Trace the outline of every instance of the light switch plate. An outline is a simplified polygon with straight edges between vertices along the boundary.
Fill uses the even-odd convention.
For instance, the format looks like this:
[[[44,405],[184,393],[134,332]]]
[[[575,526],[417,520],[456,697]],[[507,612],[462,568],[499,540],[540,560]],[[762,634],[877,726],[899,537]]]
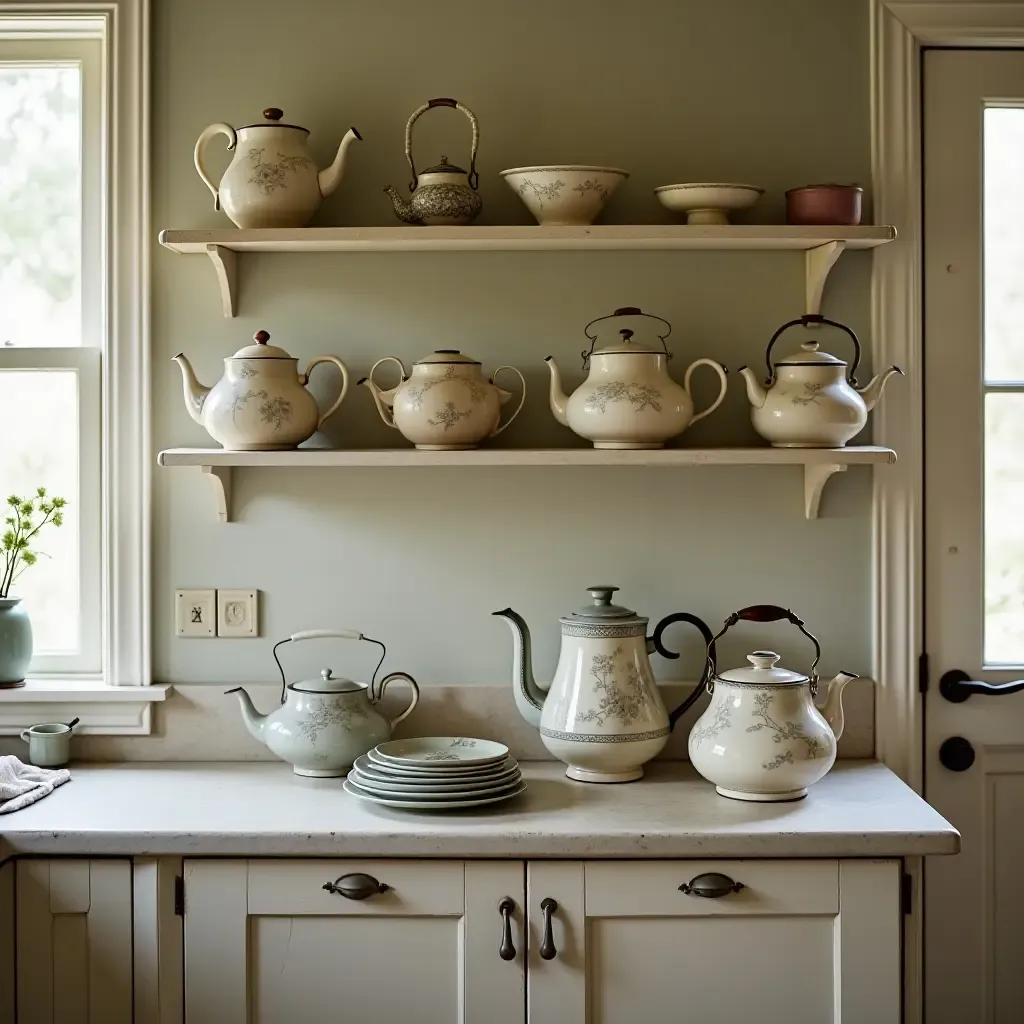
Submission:
[[[254,638],[258,636],[258,590],[226,590],[222,589],[217,591],[217,633],[218,637],[237,638]]]
[[[175,601],[175,619],[177,636],[185,638],[212,638],[216,636],[216,591],[211,589],[176,590]]]

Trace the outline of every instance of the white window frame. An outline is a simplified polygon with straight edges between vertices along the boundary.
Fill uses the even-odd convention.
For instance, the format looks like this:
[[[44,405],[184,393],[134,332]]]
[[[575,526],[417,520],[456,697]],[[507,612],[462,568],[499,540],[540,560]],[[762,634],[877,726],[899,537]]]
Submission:
[[[103,29],[104,151],[102,157],[105,215],[102,231],[106,244],[102,266],[105,280],[103,317],[107,330],[102,372],[102,473],[101,525],[103,560],[103,678],[31,678],[23,689],[0,692],[0,735],[11,735],[32,722],[72,713],[80,715],[82,732],[142,734],[150,732],[150,702],[164,699],[168,688],[151,686],[150,427],[149,346],[150,235],[149,190],[150,175],[149,0],[39,0],[31,2],[0,1],[0,29],[33,40],[60,28],[71,37],[81,28],[80,19],[97,19]]]

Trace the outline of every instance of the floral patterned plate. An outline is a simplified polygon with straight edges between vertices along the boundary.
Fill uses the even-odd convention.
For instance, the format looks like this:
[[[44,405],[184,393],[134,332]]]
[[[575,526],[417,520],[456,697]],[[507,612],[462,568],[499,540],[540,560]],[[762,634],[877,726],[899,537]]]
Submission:
[[[427,791],[431,790],[446,791],[455,788],[494,785],[518,778],[521,772],[516,761],[503,762],[492,769],[464,772],[432,773],[396,771],[390,767],[380,765],[370,760],[365,754],[356,759],[353,767],[364,776],[381,783],[386,783],[403,788],[414,788]]]
[[[356,798],[383,806],[404,809],[433,811],[451,809],[464,809],[499,803],[519,795],[526,790],[526,782],[521,782],[518,787],[506,793],[494,796],[456,800],[429,801],[421,799],[389,799],[371,794],[346,779],[342,782],[344,791]]]
[[[492,741],[462,737],[422,737],[385,742],[377,746],[374,751],[383,762],[406,767],[429,767],[436,768],[482,766],[500,762],[508,756],[509,751],[505,745]]]
[[[357,769],[353,768],[347,776],[348,780],[361,789],[374,795],[389,799],[404,799],[433,801],[472,799],[505,793],[517,788],[522,779],[518,776],[502,782],[490,782],[484,785],[474,784],[450,787],[443,787],[440,791],[431,787],[405,786],[381,783],[364,775]]]
[[[462,766],[457,762],[447,762],[433,763],[416,767],[398,764],[384,759],[374,748],[365,755],[377,770],[389,775],[407,778],[416,778],[433,779],[441,781],[473,777],[482,777],[506,771],[518,763],[511,757],[493,764]]]

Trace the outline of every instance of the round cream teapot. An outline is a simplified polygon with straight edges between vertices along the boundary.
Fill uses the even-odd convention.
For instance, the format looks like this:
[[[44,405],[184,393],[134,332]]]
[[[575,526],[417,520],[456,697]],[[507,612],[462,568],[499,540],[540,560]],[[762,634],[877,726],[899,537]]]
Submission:
[[[394,356],[385,356],[375,363],[368,376],[359,382],[370,390],[382,418],[387,425],[396,428],[420,450],[462,450],[475,448],[480,442],[501,432],[514,420],[523,406],[526,390],[525,380],[519,370],[510,366],[500,366],[489,379],[483,375],[480,362],[456,350],[438,350],[415,362],[410,376],[401,360]],[[500,423],[501,408],[514,396],[496,385],[493,380],[505,369],[519,376],[522,388],[519,404],[504,423]],[[376,368],[386,362],[394,362],[402,373],[398,385],[388,391],[380,389],[372,379]]]
[[[771,338],[766,351],[767,379],[763,386],[750,366],[740,368],[752,408],[751,415],[754,429],[774,447],[842,447],[864,428],[868,412],[877,404],[888,378],[904,372],[894,365],[878,374],[862,388],[857,388],[856,371],[860,361],[861,349],[857,335],[847,326],[819,315],[807,315],[783,324]],[[803,343],[798,352],[772,363],[772,349],[782,333],[795,325],[826,324],[840,328],[851,338],[856,353],[847,372],[847,362],[821,350],[816,339]]]
[[[255,344],[243,347],[232,356],[224,359],[225,374],[213,387],[207,387],[199,383],[187,358],[180,353],[173,357],[182,371],[185,404],[192,418],[203,426],[214,440],[229,450],[291,450],[313,435],[336,410],[346,396],[349,378],[346,366],[337,356],[329,355],[319,356],[310,361],[304,374],[297,373],[297,360],[281,348],[269,345],[270,334],[262,329],[254,335]],[[327,362],[335,364],[341,372],[342,384],[338,397],[325,412],[320,413],[316,400],[307,389],[310,372],[316,365]]]
[[[669,376],[667,365],[672,356],[665,345],[671,324],[634,307],[624,307],[587,325],[585,332],[592,345],[583,355],[583,369],[589,369],[587,380],[568,396],[563,392],[559,367],[550,355],[546,360],[550,373],[550,406],[556,419],[600,449],[655,449],[716,409],[725,398],[727,369],[709,358],[697,359],[686,369],[682,386]],[[717,398],[708,407],[695,415],[691,392],[691,378],[697,366],[708,365],[718,374],[721,384]],[[595,349],[601,334],[619,338]],[[651,322],[664,326],[652,331]],[[603,325],[591,334],[592,326]]]
[[[284,113],[276,107],[263,110],[265,123],[245,126],[236,130],[226,123],[214,123],[204,129],[195,145],[194,162],[198,173],[213,195],[216,209],[222,209],[239,228],[293,228],[306,226],[324,198],[332,194],[340,186],[344,173],[347,149],[353,141],[362,140],[354,127],[345,135],[330,166],[318,171],[307,147],[309,132],[303,127],[279,123]],[[210,141],[220,133],[228,138],[227,148],[235,153],[219,184],[214,184],[205,166],[205,151]]]
[[[705,677],[712,700],[691,731],[688,743],[690,762],[703,777],[715,784],[718,794],[738,800],[765,802],[795,800],[806,796],[808,786],[820,780],[833,765],[844,724],[841,695],[846,684],[858,676],[842,671],[828,683],[826,702],[820,711],[814,702],[818,686],[817,666],[821,655],[820,644],[793,612],[775,605],[748,606],[730,616],[710,644]],[[779,655],[771,651],[756,651],[748,656],[749,666],[719,673],[715,662],[715,643],[738,621],[768,622],[785,619],[813,642],[816,654],[808,674],[777,667]]]

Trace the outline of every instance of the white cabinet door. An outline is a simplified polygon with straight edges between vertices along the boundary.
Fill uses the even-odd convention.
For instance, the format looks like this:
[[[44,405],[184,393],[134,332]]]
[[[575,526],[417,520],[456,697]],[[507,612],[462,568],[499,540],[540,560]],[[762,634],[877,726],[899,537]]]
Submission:
[[[191,860],[185,862],[185,1024],[386,1024],[522,1024],[525,995],[523,922],[524,870],[523,862],[470,862],[289,860]],[[358,900],[324,889],[345,876],[369,875],[388,888]],[[505,922],[499,904],[510,898],[508,960],[500,956]]]
[[[709,1024],[733,1024],[746,1020],[767,1024],[897,1024],[900,1020],[900,949],[899,862],[773,861],[683,862],[531,862],[528,867],[529,968],[528,1024],[676,1024],[683,1019]],[[699,888],[724,880],[703,877],[723,874],[744,887],[716,898],[687,895],[679,886],[692,883]],[[545,943],[546,917],[551,916],[550,941]],[[541,908],[544,900],[555,900],[549,915]]]
[[[26,1024],[132,1024],[132,870],[130,860],[28,859],[16,863],[16,920],[17,1020]]]

